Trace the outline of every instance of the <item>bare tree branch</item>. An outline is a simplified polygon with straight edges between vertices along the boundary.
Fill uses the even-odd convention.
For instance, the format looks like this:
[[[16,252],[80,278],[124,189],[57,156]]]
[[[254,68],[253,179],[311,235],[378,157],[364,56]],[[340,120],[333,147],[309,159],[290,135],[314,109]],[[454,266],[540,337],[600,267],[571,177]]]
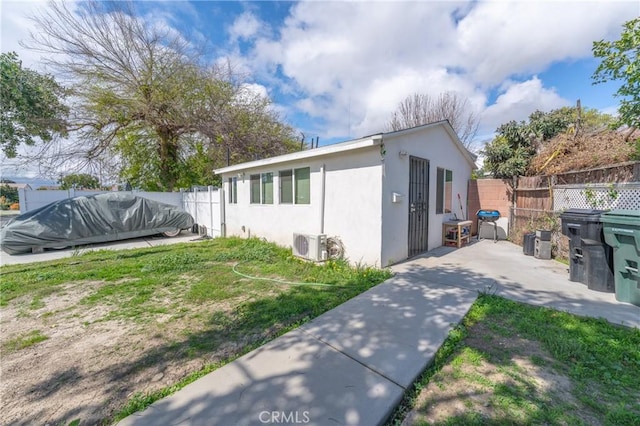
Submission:
[[[479,125],[479,115],[471,109],[467,99],[455,92],[445,92],[434,98],[427,94],[415,93],[404,99],[393,113],[387,126],[388,130],[395,131],[444,120],[448,120],[451,125],[466,148],[471,150]]]

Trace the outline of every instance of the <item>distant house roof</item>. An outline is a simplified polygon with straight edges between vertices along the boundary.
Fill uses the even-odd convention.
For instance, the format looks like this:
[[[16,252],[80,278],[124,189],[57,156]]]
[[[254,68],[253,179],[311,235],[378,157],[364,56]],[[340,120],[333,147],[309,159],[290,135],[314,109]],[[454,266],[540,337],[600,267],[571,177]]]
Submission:
[[[32,190],[32,188],[29,184],[23,183],[3,183],[0,185],[5,185],[10,187],[13,188],[19,189]]]
[[[453,129],[448,121],[444,120],[415,127],[386,133],[379,133],[362,138],[329,145],[313,149],[291,153],[259,160],[247,162],[214,170],[214,173],[219,174],[230,173],[253,168],[318,157],[380,145],[385,138],[392,138],[420,131],[431,127],[442,126],[447,132],[465,158],[474,169],[475,167],[475,160],[473,155],[464,146]]]

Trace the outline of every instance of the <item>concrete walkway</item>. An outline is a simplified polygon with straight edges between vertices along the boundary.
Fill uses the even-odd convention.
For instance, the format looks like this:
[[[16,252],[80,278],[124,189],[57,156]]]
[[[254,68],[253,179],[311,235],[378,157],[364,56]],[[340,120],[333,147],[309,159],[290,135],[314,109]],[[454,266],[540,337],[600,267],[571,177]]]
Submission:
[[[347,425],[371,425],[383,423],[397,405],[406,389],[430,362],[449,332],[464,316],[480,292],[486,291],[523,302],[553,307],[581,315],[603,317],[615,323],[640,327],[640,307],[616,302],[614,295],[589,291],[584,285],[569,282],[567,267],[556,262],[540,260],[522,255],[520,247],[507,242],[482,241],[460,249],[440,248],[424,256],[396,266],[394,277],[295,330],[255,350],[198,380],[178,392],[123,420],[119,425],[251,425],[274,424]]]

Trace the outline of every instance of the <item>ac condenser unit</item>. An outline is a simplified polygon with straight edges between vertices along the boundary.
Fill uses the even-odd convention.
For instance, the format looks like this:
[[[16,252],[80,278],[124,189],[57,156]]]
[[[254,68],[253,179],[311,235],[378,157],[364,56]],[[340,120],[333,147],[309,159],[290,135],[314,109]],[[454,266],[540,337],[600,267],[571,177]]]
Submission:
[[[326,235],[310,235],[293,233],[293,255],[316,262],[327,260]]]

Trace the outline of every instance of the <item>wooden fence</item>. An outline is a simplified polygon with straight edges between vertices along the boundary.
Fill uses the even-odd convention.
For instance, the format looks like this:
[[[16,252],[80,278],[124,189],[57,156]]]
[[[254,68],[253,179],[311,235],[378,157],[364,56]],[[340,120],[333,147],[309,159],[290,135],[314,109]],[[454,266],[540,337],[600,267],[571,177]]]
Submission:
[[[514,193],[513,205],[510,210],[509,236],[512,241],[518,244],[522,244],[524,234],[539,229],[552,230],[553,256],[567,257],[567,238],[562,236],[560,214],[563,208],[640,208],[637,187],[640,180],[640,160],[594,169],[544,176],[518,177],[513,181]],[[610,199],[612,193],[620,203],[619,207]],[[565,195],[573,189],[572,198]],[[554,200],[560,196],[564,199]]]

